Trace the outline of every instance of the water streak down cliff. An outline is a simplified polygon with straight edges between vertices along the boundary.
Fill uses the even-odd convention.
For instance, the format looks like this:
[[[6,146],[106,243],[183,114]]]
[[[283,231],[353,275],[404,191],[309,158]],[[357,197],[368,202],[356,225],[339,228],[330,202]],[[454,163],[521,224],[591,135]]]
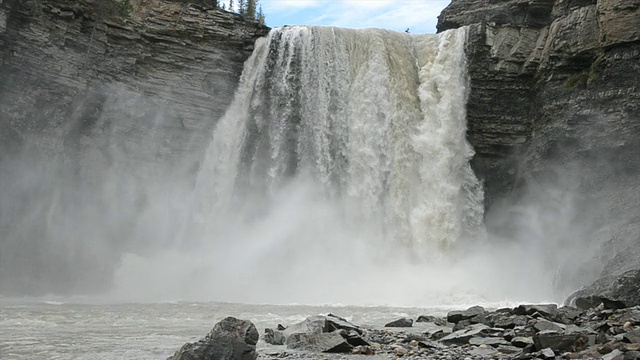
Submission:
[[[594,226],[593,235],[577,236],[583,244],[593,237],[612,240],[603,252],[602,261],[606,261],[617,253],[622,254],[612,263],[608,273],[639,265],[640,213],[640,190],[637,179],[640,175],[640,147],[637,140],[640,132],[640,0],[516,0],[502,1],[476,0],[455,0],[440,14],[438,27],[440,31],[465,26],[471,27],[467,49],[471,84],[468,106],[469,140],[477,152],[472,164],[479,177],[484,180],[489,207],[502,201],[506,197],[521,194],[523,185],[539,182],[550,188],[561,188],[564,193],[573,192],[583,203],[578,206],[583,211],[572,228]],[[589,212],[597,214],[591,221],[582,215]],[[509,219],[503,212],[495,217]],[[550,196],[551,202],[558,196]]]
[[[346,215],[373,228],[369,231],[382,234],[390,241],[409,244],[417,251],[436,250],[454,243],[464,237],[476,236],[482,225],[482,190],[468,163],[473,153],[466,140],[466,73],[464,47],[467,33],[465,28],[438,35],[415,36],[376,29],[360,30],[313,27],[286,27],[272,31],[266,40],[259,40],[252,58],[248,61],[238,93],[226,116],[218,123],[200,178],[202,192],[214,191],[208,200],[216,211],[225,212],[235,195],[237,201],[249,201],[255,206],[257,196],[272,196],[287,183],[300,178],[310,178],[327,197],[341,199],[351,210]]]

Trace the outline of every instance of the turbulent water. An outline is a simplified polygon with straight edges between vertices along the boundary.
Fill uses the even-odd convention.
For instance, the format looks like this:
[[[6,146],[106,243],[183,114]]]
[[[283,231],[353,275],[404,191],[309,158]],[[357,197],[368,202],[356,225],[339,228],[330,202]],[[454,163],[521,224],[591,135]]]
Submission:
[[[299,322],[312,315],[333,313],[345,317],[357,324],[379,327],[400,317],[416,317],[428,312],[442,315],[442,309],[425,309],[289,306],[248,305],[204,303],[126,304],[77,304],[52,301],[38,302],[3,302],[0,298],[0,358],[4,360],[28,359],[33,360],[73,359],[78,360],[104,360],[125,359],[148,360],[165,359],[170,356],[186,342],[200,339],[209,332],[215,323],[228,316],[232,316],[253,321],[261,335],[266,327],[274,327],[278,324],[290,325]],[[257,345],[260,351],[268,351],[271,347],[261,340]],[[282,351],[278,346],[276,351]]]
[[[50,234],[54,258],[39,246],[33,250],[17,241],[18,255],[35,253],[29,261],[12,261],[12,273],[22,274],[11,289],[46,288],[68,293],[86,283],[105,292],[100,297],[80,300],[94,305],[42,303],[12,299],[0,303],[0,357],[37,359],[76,358],[157,358],[170,355],[181,343],[203,336],[218,318],[234,315],[256,321],[260,327],[293,322],[313,314],[332,311],[322,307],[231,305],[214,305],[210,301],[262,304],[348,304],[462,308],[478,304],[493,306],[522,301],[560,301],[577,281],[558,286],[557,279],[578,278],[585,272],[579,267],[592,253],[584,248],[576,252],[567,214],[573,214],[572,200],[561,192],[537,198],[546,205],[508,209],[503,217],[515,231],[509,240],[486,234],[483,227],[483,193],[468,163],[474,152],[465,140],[467,84],[464,49],[467,33],[464,28],[435,35],[413,35],[373,29],[359,30],[313,27],[287,27],[273,30],[266,39],[260,39],[246,65],[234,101],[216,127],[196,180],[187,177],[173,187],[153,179],[138,184],[123,176],[101,177],[108,192],[100,193],[98,205],[86,200],[94,196],[72,196],[81,209],[93,209],[83,227],[91,230],[80,234],[72,224],[86,218],[56,213],[57,208],[37,201],[33,218],[64,219],[64,232]],[[414,317],[420,309],[346,308],[342,314],[359,323],[380,324],[405,312]],[[44,259],[52,274],[34,271]],[[101,203],[107,204],[111,218],[106,219]],[[76,265],[76,260],[88,252],[92,256]],[[193,303],[159,304],[185,300]]]
[[[271,32],[267,39],[258,40],[254,53],[247,63],[240,87],[230,110],[217,126],[199,182],[201,193],[208,194],[205,207],[212,213],[223,213],[234,205],[260,207],[262,201],[280,201],[280,190],[292,183],[310,183],[322,197],[335,202],[349,221],[365,225],[369,234],[415,251],[432,251],[445,248],[465,237],[477,236],[482,227],[483,201],[481,188],[468,163],[473,152],[466,140],[466,111],[467,84],[464,49],[467,33],[465,28],[438,35],[415,36],[377,29],[357,30],[323,27],[285,27]]]

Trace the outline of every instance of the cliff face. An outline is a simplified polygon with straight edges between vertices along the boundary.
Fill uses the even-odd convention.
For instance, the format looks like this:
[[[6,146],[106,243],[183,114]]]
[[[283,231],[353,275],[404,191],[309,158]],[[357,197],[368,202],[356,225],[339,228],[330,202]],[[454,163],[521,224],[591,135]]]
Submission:
[[[211,130],[231,101],[242,71],[243,63],[251,54],[255,40],[269,32],[267,28],[236,14],[164,0],[135,0],[135,12],[125,17],[114,15],[106,0],[0,0],[0,199],[0,292],[89,291],[102,288],[110,279],[123,251],[143,251],[147,244],[167,242],[179,221],[172,210],[183,205],[182,195],[175,189],[188,187],[210,137]]]
[[[439,18],[438,31],[466,25],[472,26],[468,50],[471,85],[468,113],[469,138],[477,152],[473,166],[485,182],[490,208],[509,193],[517,192],[525,182],[562,183],[562,188],[575,190],[583,206],[581,213],[587,213],[589,207],[599,207],[592,212],[590,228],[610,240],[603,261],[629,247],[636,247],[640,239],[640,146],[637,141],[640,133],[640,0],[454,0]],[[635,260],[624,261],[618,258],[617,262],[627,269]]]
[[[200,151],[210,130],[232,99],[244,62],[251,53],[256,38],[265,35],[268,29],[235,14],[165,1],[142,1],[138,13],[124,21],[116,19],[100,12],[98,1],[4,1],[0,2],[0,120],[4,133],[17,133],[55,151],[66,145],[58,139],[78,139],[78,134],[90,136],[107,131],[128,133],[120,141],[141,146],[152,145],[149,155],[181,158],[184,153]],[[140,140],[152,127],[157,138],[153,145]]]

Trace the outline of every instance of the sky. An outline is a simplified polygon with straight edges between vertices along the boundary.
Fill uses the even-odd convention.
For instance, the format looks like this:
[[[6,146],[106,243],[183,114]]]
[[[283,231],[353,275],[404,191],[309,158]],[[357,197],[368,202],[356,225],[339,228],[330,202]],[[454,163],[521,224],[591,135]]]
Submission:
[[[381,28],[399,31],[404,31],[408,28],[411,33],[436,33],[437,15],[452,1],[448,0],[260,0],[266,19],[267,26],[276,27],[287,25],[318,25],[335,26],[351,28]]]

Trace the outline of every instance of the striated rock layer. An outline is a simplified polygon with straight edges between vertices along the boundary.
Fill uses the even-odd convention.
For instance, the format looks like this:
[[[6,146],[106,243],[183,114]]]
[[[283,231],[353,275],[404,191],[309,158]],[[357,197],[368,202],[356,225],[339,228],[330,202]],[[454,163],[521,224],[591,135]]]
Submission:
[[[123,251],[141,253],[151,244],[166,244],[179,228],[184,196],[176,191],[192,179],[216,121],[224,114],[238,84],[244,61],[251,55],[256,38],[265,35],[269,29],[239,15],[196,5],[160,0],[132,0],[133,12],[125,17],[107,0],[0,0],[0,199],[0,292],[11,293],[81,292],[104,289]]]
[[[500,199],[529,183],[555,184],[560,190],[578,193],[573,226],[590,229],[583,236],[610,239],[603,253],[602,264],[618,253],[616,260],[607,264],[607,274],[619,273],[639,265],[640,259],[624,254],[634,254],[640,240],[640,146],[637,141],[640,132],[640,0],[454,0],[439,17],[438,31],[470,25],[471,31],[468,49],[471,89],[468,105],[468,136],[477,153],[473,165],[479,177],[484,179],[489,207],[499,208]],[[492,211],[487,217],[491,223]],[[559,199],[557,194],[550,199]]]

